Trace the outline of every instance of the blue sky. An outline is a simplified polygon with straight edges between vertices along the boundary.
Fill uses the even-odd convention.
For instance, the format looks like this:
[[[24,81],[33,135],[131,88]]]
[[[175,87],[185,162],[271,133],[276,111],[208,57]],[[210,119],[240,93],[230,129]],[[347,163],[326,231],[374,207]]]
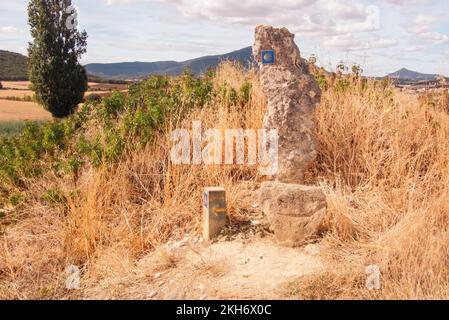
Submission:
[[[104,62],[175,60],[180,61],[205,55],[225,53],[251,45],[256,24],[268,24],[287,27],[296,34],[296,41],[304,57],[308,58],[313,53],[317,55],[319,64],[331,70],[340,61],[360,64],[368,75],[384,75],[403,67],[426,73],[437,73],[449,76],[449,0],[443,0],[281,0],[74,0],[80,16],[80,28],[89,32],[88,52],[83,58],[82,63]],[[27,43],[30,39],[27,24],[27,0],[0,0],[0,49],[26,53]]]

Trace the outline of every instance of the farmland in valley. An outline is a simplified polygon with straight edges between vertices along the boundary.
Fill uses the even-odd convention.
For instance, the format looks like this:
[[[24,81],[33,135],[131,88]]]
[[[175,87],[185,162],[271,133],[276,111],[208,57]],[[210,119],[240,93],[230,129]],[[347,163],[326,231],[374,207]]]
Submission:
[[[9,122],[15,122],[28,120],[32,121],[49,120],[51,119],[51,114],[45,110],[40,105],[33,101],[33,92],[30,88],[30,82],[26,81],[2,81],[3,89],[0,90],[0,123]],[[118,84],[89,83],[89,89],[85,95],[96,94],[103,96],[107,96],[114,90],[125,91],[128,85]]]

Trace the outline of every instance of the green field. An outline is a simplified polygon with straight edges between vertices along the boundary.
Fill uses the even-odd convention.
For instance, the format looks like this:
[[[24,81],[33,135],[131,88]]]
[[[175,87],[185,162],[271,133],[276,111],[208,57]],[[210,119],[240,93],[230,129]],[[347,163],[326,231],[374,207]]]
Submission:
[[[12,121],[10,122],[0,122],[0,137],[5,137],[5,136],[9,137],[21,133],[27,122],[28,121]],[[38,121],[38,123],[45,123],[45,121]]]

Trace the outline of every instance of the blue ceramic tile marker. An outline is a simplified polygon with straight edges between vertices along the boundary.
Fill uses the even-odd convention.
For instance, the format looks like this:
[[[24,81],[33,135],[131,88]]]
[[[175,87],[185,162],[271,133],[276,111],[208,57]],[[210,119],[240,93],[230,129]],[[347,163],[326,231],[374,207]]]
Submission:
[[[274,50],[262,50],[262,64],[274,64],[275,62],[275,54]]]

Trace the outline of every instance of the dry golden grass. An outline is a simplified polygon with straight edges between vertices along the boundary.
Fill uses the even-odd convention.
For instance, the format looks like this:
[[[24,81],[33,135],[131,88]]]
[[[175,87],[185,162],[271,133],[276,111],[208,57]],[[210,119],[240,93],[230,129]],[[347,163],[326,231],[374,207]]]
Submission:
[[[30,84],[30,82],[28,81],[2,81],[3,87],[6,88],[22,90],[29,90]]]
[[[421,105],[415,96],[404,96],[391,88],[381,89],[374,83],[369,83],[366,91],[355,89],[341,93],[334,88],[325,94],[318,113],[318,135],[321,145],[321,151],[318,168],[318,179],[326,184],[330,207],[328,218],[331,233],[328,237],[329,251],[336,261],[349,262],[344,273],[338,273],[343,279],[348,277],[347,269],[354,270],[349,277],[362,273],[367,265],[378,264],[382,273],[382,290],[375,297],[407,299],[448,298],[449,228],[448,192],[449,188],[449,118],[444,105]],[[335,280],[346,284],[346,289],[354,292],[355,281]],[[356,290],[355,298],[366,297],[364,284]]]
[[[0,99],[0,122],[22,121],[27,120],[49,120],[52,118],[50,113],[45,110],[39,105],[33,102],[16,101],[4,100]]]
[[[327,195],[329,208],[326,220],[328,231],[323,240],[324,253],[328,261],[328,270],[324,273],[300,278],[288,287],[288,296],[302,298],[338,298],[403,299],[448,298],[449,226],[449,116],[440,105],[432,106],[420,104],[415,96],[404,96],[388,87],[384,88],[371,81],[363,91],[356,81],[345,92],[334,86],[325,92],[317,116],[318,136],[320,143],[320,156],[316,167],[309,173],[311,183],[321,184]],[[216,76],[215,85],[219,86],[225,81],[238,90],[245,80],[253,84],[250,107],[244,110],[234,107],[228,108],[221,100],[213,101],[206,109],[194,111],[183,123],[172,122],[150,147],[129,155],[115,168],[85,169],[77,183],[66,177],[57,177],[50,174],[36,181],[30,181],[31,198],[26,208],[16,208],[20,218],[2,235],[0,255],[0,298],[92,298],[106,296],[101,292],[118,290],[120,281],[138,258],[150,251],[159,250],[168,239],[180,239],[187,233],[199,233],[201,214],[201,189],[208,185],[226,186],[231,220],[235,223],[245,218],[243,206],[239,199],[240,181],[259,182],[256,168],[173,166],[169,160],[171,128],[180,127],[190,128],[192,120],[202,120],[203,128],[260,128],[266,106],[255,72],[246,73],[225,63]],[[82,266],[82,278],[89,288],[76,297],[63,288],[64,268],[71,263]],[[382,290],[373,294],[364,288],[365,267],[377,263],[382,273]],[[38,200],[41,194],[51,188],[63,190],[69,200],[67,206],[45,204]],[[168,257],[160,259],[170,265],[177,262]],[[140,282],[145,273],[134,277]]]
[[[4,89],[0,90],[0,99],[14,98],[18,98],[33,97],[33,92],[30,90],[22,90],[14,89],[16,90],[7,89]]]

